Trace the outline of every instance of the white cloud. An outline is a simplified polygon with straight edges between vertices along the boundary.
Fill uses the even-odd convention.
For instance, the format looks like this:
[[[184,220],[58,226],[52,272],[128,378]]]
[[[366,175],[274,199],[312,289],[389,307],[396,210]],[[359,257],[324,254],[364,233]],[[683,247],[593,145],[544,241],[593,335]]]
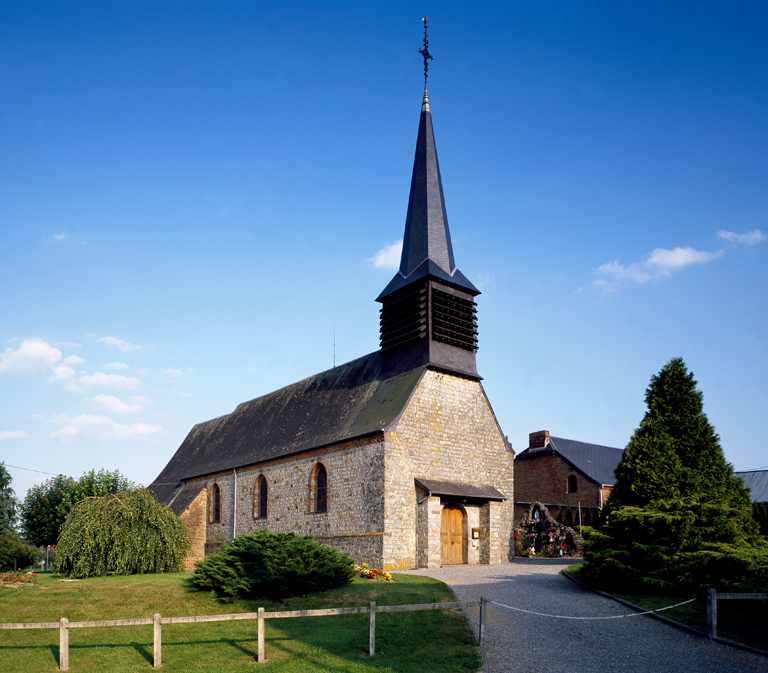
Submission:
[[[653,251],[647,260],[646,265],[656,270],[657,274],[662,275],[668,275],[670,271],[682,268],[694,264],[706,263],[721,256],[723,251],[717,251],[713,253],[702,251],[698,251],[690,247],[678,247],[671,250],[658,248]]]
[[[169,367],[166,371],[167,374],[174,377],[182,376],[184,374],[181,370],[170,368]]]
[[[109,417],[90,414],[82,414],[76,417],[72,417],[62,414],[51,419],[51,423],[61,427],[57,430],[49,433],[52,438],[59,439],[65,443],[81,438],[103,442],[109,442],[117,440],[128,440],[145,439],[164,432],[163,427],[140,423],[130,425],[118,423]]]
[[[54,241],[60,241],[65,240],[69,237],[69,233],[58,233],[60,234],[55,234],[50,237]]]
[[[66,365],[75,365],[82,364],[86,361],[81,357],[74,355],[72,355],[65,358],[62,362]]]
[[[139,351],[143,349],[143,346],[127,342],[112,336],[107,336],[99,339],[102,342],[109,346],[125,352]]]
[[[757,245],[768,238],[765,233],[757,229],[743,234],[722,230],[718,231],[718,236],[723,239],[733,243],[749,246]]]
[[[485,290],[495,287],[496,283],[495,279],[491,274],[487,273],[482,273],[477,275],[476,281],[476,285],[478,289]]]
[[[375,268],[393,271],[399,269],[402,251],[403,240],[401,239],[391,244],[386,245],[381,249],[375,253],[372,257],[367,259],[367,262]]]
[[[134,377],[130,377],[114,374],[108,374],[101,372],[95,372],[94,374],[81,376],[78,381],[81,386],[92,387],[109,388],[121,390],[135,390],[141,384],[141,380]]]
[[[62,357],[61,351],[40,339],[27,339],[22,342],[18,349],[7,348],[0,358],[0,374],[32,375],[41,373],[56,364]]]
[[[0,431],[0,441],[4,440],[15,439],[24,439],[28,437],[27,432],[19,430],[17,431]]]
[[[142,412],[147,406],[154,406],[152,402],[146,398],[138,396],[131,397],[128,404],[115,396],[99,394],[93,397],[91,401],[94,408],[102,410],[109,413],[117,413],[122,414]]]
[[[66,389],[72,392],[81,392],[81,390],[77,383],[76,374],[75,370],[66,365],[61,365],[54,368],[53,375],[49,380],[62,386]]]
[[[105,388],[119,390],[136,390],[141,384],[141,380],[137,378],[99,372],[92,374],[77,373],[70,367],[63,364],[54,368],[53,375],[49,380],[60,385],[70,392],[82,393],[91,388]]]
[[[116,361],[114,362],[107,363],[103,365],[103,369],[114,370],[121,370],[129,368],[126,363]]]
[[[694,264],[701,264],[714,260],[722,255],[723,250],[712,252],[700,251],[690,247],[677,247],[671,250],[660,248],[653,250],[644,262],[635,262],[625,267],[618,260],[606,263],[596,269],[596,273],[604,277],[594,281],[594,285],[607,290],[615,290],[621,284],[628,281],[642,283],[668,276],[672,272]]]

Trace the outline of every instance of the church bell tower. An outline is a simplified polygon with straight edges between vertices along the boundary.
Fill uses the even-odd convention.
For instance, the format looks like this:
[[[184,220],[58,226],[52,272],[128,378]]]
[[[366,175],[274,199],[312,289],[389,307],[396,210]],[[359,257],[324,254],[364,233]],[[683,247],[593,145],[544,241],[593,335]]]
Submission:
[[[380,312],[380,345],[386,368],[392,375],[424,365],[478,379],[476,366],[477,336],[476,305],[474,299],[480,292],[458,269],[455,264],[433,132],[430,107],[426,85],[428,62],[432,57],[428,51],[426,16],[424,48],[419,50],[424,58],[425,85],[399,271],[377,298],[382,305]]]

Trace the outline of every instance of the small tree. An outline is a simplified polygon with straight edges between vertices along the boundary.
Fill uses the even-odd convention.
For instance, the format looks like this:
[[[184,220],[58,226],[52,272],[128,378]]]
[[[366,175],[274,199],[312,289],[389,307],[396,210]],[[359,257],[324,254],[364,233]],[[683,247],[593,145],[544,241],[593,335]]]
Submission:
[[[5,571],[17,569],[21,570],[32,565],[41,558],[41,554],[37,548],[24,543],[15,535],[2,535],[0,538],[0,571]]]
[[[703,396],[682,360],[675,357],[653,378],[646,392],[647,412],[630,441],[616,470],[617,481],[608,501],[608,524],[588,534],[585,544],[585,564],[581,574],[589,581],[605,588],[634,586],[639,589],[666,591],[672,588],[694,590],[708,586],[756,590],[768,586],[768,545],[758,533],[748,492],[725,459],[716,433],[703,412]]]
[[[109,574],[137,574],[181,571],[191,546],[187,529],[171,510],[159,503],[149,491],[142,489],[99,497],[88,497],[75,505],[66,520],[60,535],[54,566],[55,572],[79,578]]]

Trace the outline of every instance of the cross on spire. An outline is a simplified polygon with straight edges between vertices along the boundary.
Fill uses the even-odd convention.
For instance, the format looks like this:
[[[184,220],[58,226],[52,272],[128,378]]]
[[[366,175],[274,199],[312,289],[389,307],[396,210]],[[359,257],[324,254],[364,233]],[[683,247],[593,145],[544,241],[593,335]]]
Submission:
[[[425,87],[426,88],[428,73],[428,61],[434,59],[428,50],[427,25],[428,20],[425,14],[422,19],[424,26],[424,40],[423,38],[424,49],[418,49],[419,53],[422,54],[424,61],[424,65]]]

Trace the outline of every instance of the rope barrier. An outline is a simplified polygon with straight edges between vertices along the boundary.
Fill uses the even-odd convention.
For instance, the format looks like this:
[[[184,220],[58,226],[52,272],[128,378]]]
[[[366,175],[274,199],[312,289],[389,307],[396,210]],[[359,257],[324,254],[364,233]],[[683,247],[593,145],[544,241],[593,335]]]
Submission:
[[[649,610],[641,612],[619,615],[599,617],[591,617],[569,616],[555,615],[536,612],[499,603],[490,599],[486,602],[516,611],[534,615],[561,619],[582,620],[602,620],[635,617],[666,610],[681,606],[696,600],[698,596],[679,603],[654,610]]]

